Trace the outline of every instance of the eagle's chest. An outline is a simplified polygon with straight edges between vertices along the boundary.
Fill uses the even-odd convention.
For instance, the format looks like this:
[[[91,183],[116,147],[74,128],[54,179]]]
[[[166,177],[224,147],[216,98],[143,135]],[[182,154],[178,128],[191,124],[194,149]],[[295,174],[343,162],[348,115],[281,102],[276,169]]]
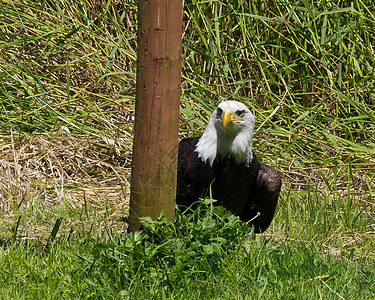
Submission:
[[[233,213],[237,215],[241,214],[248,200],[251,199],[251,195],[253,187],[259,167],[259,163],[255,156],[252,162],[248,167],[244,164],[238,164],[230,157],[215,163],[213,167],[214,169],[214,180],[212,186],[213,199],[218,200],[218,204],[224,206]]]

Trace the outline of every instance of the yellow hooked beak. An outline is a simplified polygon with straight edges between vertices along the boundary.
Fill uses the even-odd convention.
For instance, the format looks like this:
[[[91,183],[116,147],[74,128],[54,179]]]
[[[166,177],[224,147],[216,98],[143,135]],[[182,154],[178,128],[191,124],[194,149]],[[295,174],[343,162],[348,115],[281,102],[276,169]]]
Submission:
[[[228,109],[223,112],[223,119],[222,121],[224,130],[226,130],[227,125],[232,122],[233,122],[233,115],[232,110]]]
[[[225,131],[230,123],[241,123],[241,121],[235,117],[233,117],[233,113],[231,109],[225,109],[223,113],[223,125]]]

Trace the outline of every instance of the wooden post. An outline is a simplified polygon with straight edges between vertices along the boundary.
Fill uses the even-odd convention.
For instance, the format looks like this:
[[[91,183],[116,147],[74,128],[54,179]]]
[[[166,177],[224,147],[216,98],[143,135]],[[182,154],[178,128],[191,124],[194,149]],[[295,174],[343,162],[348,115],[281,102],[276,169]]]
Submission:
[[[148,216],[155,220],[162,211],[169,220],[174,220],[177,179],[177,165],[181,71],[182,12],[183,8],[182,0],[138,0],[138,47],[135,128],[133,144],[132,173],[130,203],[130,217],[129,230],[134,232],[139,229],[140,225],[138,218]]]

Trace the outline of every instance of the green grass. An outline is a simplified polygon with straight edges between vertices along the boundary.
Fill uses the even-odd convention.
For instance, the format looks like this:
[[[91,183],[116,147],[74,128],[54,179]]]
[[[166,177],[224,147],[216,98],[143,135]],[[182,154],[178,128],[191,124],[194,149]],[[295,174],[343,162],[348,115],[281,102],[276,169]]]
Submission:
[[[64,297],[75,298],[115,299],[142,298],[148,299],[173,298],[217,299],[270,298],[316,299],[323,295],[324,298],[371,299],[375,291],[375,275],[372,268],[373,262],[367,260],[353,261],[347,258],[339,259],[331,254],[324,254],[324,249],[320,243],[312,240],[306,243],[281,242],[265,237],[256,238],[250,233],[246,225],[233,216],[219,208],[201,206],[194,214],[187,217],[179,214],[174,224],[161,217],[159,221],[144,220],[144,232],[122,235],[114,240],[97,240],[87,237],[79,239],[73,236],[69,239],[64,238],[48,247],[21,243],[13,243],[1,249],[0,254],[1,277],[0,292],[4,298],[27,297],[31,299],[42,298],[51,299]]]
[[[145,232],[136,236],[123,234],[127,205],[120,205],[128,196],[134,108],[136,59],[136,1],[4,1],[0,4],[0,209],[0,285],[0,297],[6,299],[94,298],[115,299],[159,298],[230,299],[374,299],[375,221],[375,106],[374,69],[375,7],[372,1],[185,1],[184,13],[182,93],[181,98],[181,137],[201,134],[212,110],[222,99],[237,99],[250,107],[256,117],[255,150],[261,160],[277,168],[283,175],[283,187],[274,221],[267,232],[255,238],[244,225],[220,211],[202,208],[189,219],[178,217],[174,226],[161,218],[158,228],[147,222]]]

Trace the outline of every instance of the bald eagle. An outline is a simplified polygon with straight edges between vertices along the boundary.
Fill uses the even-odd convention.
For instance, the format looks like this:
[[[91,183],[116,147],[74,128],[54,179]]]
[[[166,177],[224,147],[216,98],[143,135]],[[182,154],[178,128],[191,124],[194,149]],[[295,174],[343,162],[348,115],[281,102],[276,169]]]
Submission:
[[[259,161],[252,150],[252,145],[255,121],[254,117],[248,108],[243,104],[237,101],[225,101],[220,103],[211,116],[206,129],[201,137],[186,138],[179,142],[178,159],[177,196],[176,201],[179,206],[189,206],[199,200],[211,185],[212,198],[218,201],[214,204],[223,206],[244,221],[251,221],[256,233],[263,232],[269,227],[275,212],[281,187],[281,176],[274,168]]]

